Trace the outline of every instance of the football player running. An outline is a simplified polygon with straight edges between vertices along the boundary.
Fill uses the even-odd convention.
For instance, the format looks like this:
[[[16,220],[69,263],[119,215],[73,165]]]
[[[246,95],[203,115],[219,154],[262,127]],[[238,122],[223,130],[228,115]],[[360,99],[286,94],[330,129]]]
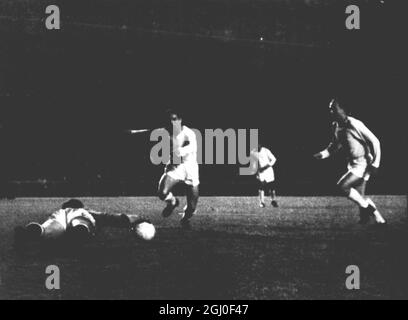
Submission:
[[[385,220],[377,209],[373,201],[365,196],[366,185],[371,175],[376,173],[380,165],[381,157],[381,149],[379,140],[361,121],[349,116],[343,104],[340,103],[338,99],[333,99],[330,103],[329,107],[330,113],[334,121],[332,126],[333,130],[332,141],[326,149],[314,155],[315,159],[326,159],[342,148],[346,153],[348,160],[348,171],[340,179],[337,184],[342,193],[359,206],[360,210],[360,224],[365,224],[369,222],[370,217],[374,217],[377,224],[382,225],[386,224]]]
[[[196,212],[199,195],[199,167],[197,159],[197,140],[195,132],[182,123],[182,116],[180,112],[175,110],[167,110],[168,121],[168,126],[166,129],[168,133],[168,139],[170,139],[170,159],[165,167],[164,173],[159,181],[158,194],[159,198],[167,204],[162,213],[162,217],[169,217],[179,205],[179,200],[174,196],[173,191],[176,186],[181,183],[185,185],[186,189],[186,196],[187,204],[181,214],[182,218],[180,222],[182,227],[190,227],[190,220]]]

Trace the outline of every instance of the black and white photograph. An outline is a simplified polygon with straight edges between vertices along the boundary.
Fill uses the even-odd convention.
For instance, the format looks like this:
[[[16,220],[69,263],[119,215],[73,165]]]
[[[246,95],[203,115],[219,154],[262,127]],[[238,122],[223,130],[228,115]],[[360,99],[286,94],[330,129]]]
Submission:
[[[405,13],[399,0],[0,0],[0,300],[133,300],[156,301],[149,313],[162,319],[203,317],[220,319],[236,316],[244,320],[257,310],[250,302],[277,300],[408,300],[407,119],[407,67]]]

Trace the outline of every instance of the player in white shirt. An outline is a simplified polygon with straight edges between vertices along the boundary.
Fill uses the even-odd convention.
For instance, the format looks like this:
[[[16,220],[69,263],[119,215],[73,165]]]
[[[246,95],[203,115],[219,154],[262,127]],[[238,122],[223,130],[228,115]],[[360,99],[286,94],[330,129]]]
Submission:
[[[171,148],[170,153],[170,160],[166,165],[164,173],[160,179],[158,191],[159,198],[167,203],[165,208],[162,213],[163,217],[169,217],[179,205],[179,201],[172,192],[175,186],[182,183],[186,186],[186,192],[187,204],[181,214],[182,217],[181,222],[182,227],[188,227],[190,220],[196,212],[199,195],[199,167],[197,159],[197,140],[196,135],[193,130],[182,124],[182,118],[180,113],[176,111],[170,110],[168,112],[170,127],[168,130]]]
[[[63,204],[61,208],[53,213],[42,223],[32,222],[24,227],[17,227],[15,230],[15,239],[18,246],[36,240],[57,240],[68,235],[73,244],[80,244],[90,239],[95,233],[96,229],[104,226],[125,227],[131,229],[135,228],[138,224],[149,221],[136,215],[116,214],[112,214],[104,213],[85,208],[82,202],[76,199],[71,199]]]
[[[276,200],[275,181],[275,175],[273,167],[277,160],[270,150],[263,146],[259,141],[257,149],[251,152],[251,156],[256,160],[253,162],[256,166],[256,177],[259,183],[259,197],[260,207],[265,208],[265,193],[270,194],[271,198],[271,205],[274,207],[278,207],[278,204]]]
[[[333,136],[332,141],[326,149],[314,155],[315,159],[325,159],[329,157],[334,153],[341,149],[345,151],[348,158],[348,172],[341,177],[337,184],[344,195],[360,206],[360,223],[364,224],[368,223],[371,216],[374,217],[377,224],[385,224],[386,222],[371,199],[365,197],[365,191],[367,182],[372,174],[376,173],[380,165],[381,157],[381,147],[378,138],[360,121],[348,115],[344,107],[337,99],[333,99],[329,106],[330,112],[334,120],[333,125]]]

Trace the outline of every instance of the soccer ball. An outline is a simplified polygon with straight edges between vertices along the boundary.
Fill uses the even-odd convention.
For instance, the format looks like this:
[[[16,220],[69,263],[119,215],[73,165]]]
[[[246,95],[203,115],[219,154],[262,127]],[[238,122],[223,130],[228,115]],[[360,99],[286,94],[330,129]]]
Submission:
[[[139,224],[134,228],[134,229],[137,236],[143,240],[144,240],[148,241],[153,239],[156,233],[156,229],[155,229],[154,225],[148,222],[143,222]]]

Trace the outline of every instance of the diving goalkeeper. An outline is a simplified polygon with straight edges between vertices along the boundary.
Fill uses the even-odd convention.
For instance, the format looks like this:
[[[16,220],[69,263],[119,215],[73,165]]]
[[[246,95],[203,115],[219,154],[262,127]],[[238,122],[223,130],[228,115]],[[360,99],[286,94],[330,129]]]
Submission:
[[[82,202],[76,199],[71,199],[63,204],[61,208],[50,215],[46,221],[42,223],[32,222],[24,227],[17,227],[15,230],[15,236],[16,244],[21,244],[27,242],[38,240],[56,240],[68,235],[74,240],[83,241],[88,240],[95,235],[96,229],[105,226],[122,227],[135,230],[141,223],[146,222],[150,223],[149,221],[137,215],[119,214],[109,214],[96,211],[85,208]]]

